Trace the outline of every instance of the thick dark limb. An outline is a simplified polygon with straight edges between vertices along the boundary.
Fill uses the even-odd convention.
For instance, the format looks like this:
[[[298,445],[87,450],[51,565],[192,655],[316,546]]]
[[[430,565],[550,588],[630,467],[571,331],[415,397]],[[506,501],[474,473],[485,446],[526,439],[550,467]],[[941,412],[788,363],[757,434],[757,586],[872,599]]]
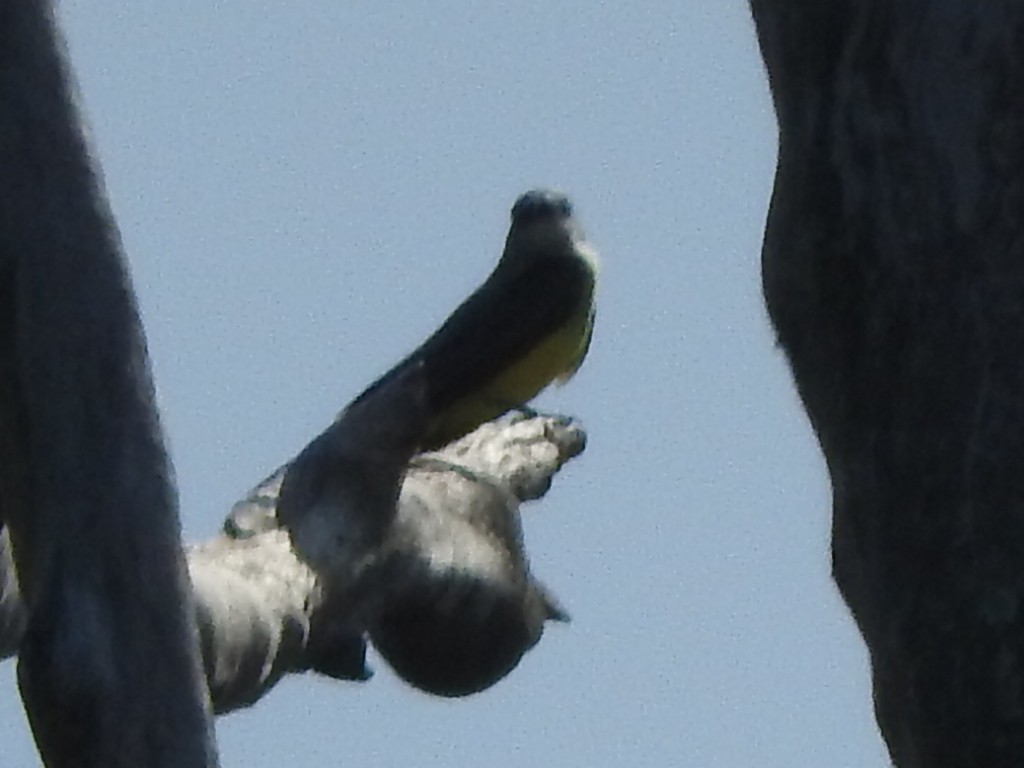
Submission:
[[[834,490],[833,573],[871,651],[877,719],[895,762],[901,768],[968,768],[1024,765],[1024,360],[1024,4],[1010,2],[849,0],[841,3],[752,0],[779,121],[779,164],[763,254],[765,292],[771,315],[828,462]]]
[[[115,230],[85,148],[48,1],[0,0],[0,241],[1,355],[0,464],[3,511],[27,611],[27,626],[21,639],[18,670],[22,695],[40,751],[47,766],[209,766],[217,763],[185,563],[180,547],[176,503],[152,395],[144,341]]]

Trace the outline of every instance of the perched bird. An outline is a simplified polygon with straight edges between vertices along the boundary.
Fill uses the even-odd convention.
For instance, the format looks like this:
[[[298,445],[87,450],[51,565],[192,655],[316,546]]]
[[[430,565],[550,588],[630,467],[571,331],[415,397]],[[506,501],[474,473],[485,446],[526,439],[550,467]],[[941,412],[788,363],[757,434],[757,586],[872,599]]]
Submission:
[[[366,390],[357,401],[412,365],[423,364],[426,383],[426,398],[431,420],[421,449],[428,450],[439,448],[512,409],[522,407],[552,382],[563,384],[578,370],[589,348],[595,315],[594,301],[598,267],[596,254],[586,242],[573,216],[571,204],[563,194],[545,190],[531,190],[518,198],[511,209],[511,224],[501,258],[491,274],[420,347]]]

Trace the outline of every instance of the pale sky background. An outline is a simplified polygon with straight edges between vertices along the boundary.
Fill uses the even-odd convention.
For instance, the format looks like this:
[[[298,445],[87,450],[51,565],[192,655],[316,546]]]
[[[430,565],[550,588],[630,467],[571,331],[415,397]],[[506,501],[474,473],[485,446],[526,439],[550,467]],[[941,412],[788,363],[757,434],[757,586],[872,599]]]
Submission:
[[[775,126],[751,21],[742,0],[495,2],[192,0],[163,3],[66,0],[59,6],[86,112],[140,297],[190,542],[213,535],[234,500],[318,432],[344,403],[425,337],[491,269],[500,251],[513,198],[530,186],[553,185],[569,192],[604,264],[594,345],[578,377],[537,405],[577,415],[589,430],[589,449],[560,475],[547,498],[524,511],[533,565],[574,614],[571,626],[553,627],[511,676],[484,694],[454,702],[432,698],[402,685],[375,656],[376,678],[361,686],[307,676],[286,680],[253,708],[217,720],[223,765],[255,767],[432,766],[882,768],[889,764],[872,719],[866,652],[829,576],[829,493],[824,465],[770,330],[760,294],[759,250],[775,159]],[[0,697],[0,758],[6,767],[38,764],[7,662]]]

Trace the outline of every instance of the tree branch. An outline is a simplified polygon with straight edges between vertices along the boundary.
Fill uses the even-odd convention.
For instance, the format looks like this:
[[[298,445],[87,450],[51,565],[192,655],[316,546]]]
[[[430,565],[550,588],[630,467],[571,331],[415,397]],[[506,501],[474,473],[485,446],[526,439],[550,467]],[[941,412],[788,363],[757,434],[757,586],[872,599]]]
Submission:
[[[443,451],[415,458],[403,481],[396,515],[375,544],[359,554],[341,550],[325,560],[322,576],[297,554],[288,531],[281,527],[275,510],[285,465],[234,506],[221,535],[188,551],[207,678],[216,713],[253,704],[284,675],[312,671],[343,680],[363,681],[369,677],[364,658],[367,635],[377,642],[383,656],[413,683],[431,692],[452,695],[479,690],[501,679],[539,638],[544,618],[564,619],[564,614],[530,572],[520,534],[520,503],[542,497],[560,466],[583,450],[585,435],[576,423],[553,417],[511,418],[486,425]],[[6,656],[14,652],[23,629],[23,616],[5,535],[0,536],[0,648]],[[436,648],[403,645],[402,626],[414,621],[454,638],[450,665],[436,668]],[[347,583],[336,575],[355,571],[356,562],[369,563],[359,578]],[[494,631],[512,626],[517,631],[495,643]],[[458,616],[468,604],[475,622],[462,623]]]

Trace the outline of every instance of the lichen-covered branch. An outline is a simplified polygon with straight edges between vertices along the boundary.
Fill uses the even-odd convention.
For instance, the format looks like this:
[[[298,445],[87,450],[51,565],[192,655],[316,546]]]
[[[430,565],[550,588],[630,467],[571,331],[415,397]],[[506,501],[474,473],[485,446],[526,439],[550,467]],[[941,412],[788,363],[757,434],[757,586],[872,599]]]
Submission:
[[[188,551],[206,672],[215,710],[220,713],[254,703],[284,675],[312,671],[343,680],[363,681],[369,677],[364,658],[367,637],[374,641],[386,659],[411,683],[437,694],[454,695],[480,690],[499,680],[540,637],[544,619],[565,619],[564,612],[530,572],[520,533],[520,503],[543,496],[560,466],[583,450],[585,437],[577,423],[553,417],[514,417],[488,424],[441,452],[415,457],[404,478],[396,514],[374,546],[354,558],[367,566],[359,581],[347,583],[329,575],[350,571],[354,562],[347,553],[324,565],[328,576],[321,576],[296,553],[289,532],[281,528],[275,511],[284,466],[234,506],[223,534]],[[0,537],[0,648],[5,656],[14,652],[24,623],[5,536]]]
[[[0,531],[0,658],[5,658],[15,654],[24,631],[26,617],[18,586],[7,529],[3,527]]]

